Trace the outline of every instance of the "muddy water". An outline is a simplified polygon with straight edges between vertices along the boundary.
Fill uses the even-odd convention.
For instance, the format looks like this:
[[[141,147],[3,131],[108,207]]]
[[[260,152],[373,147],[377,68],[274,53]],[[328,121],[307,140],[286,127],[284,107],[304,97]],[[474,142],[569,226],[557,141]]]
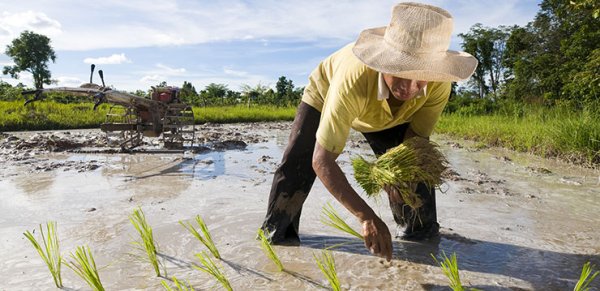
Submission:
[[[320,182],[316,183],[304,207],[300,230],[302,242],[299,247],[275,247],[288,272],[277,272],[276,267],[264,256],[254,236],[265,214],[272,173],[278,164],[288,133],[288,123],[276,126],[250,125],[204,126],[203,142],[232,138],[247,141],[246,149],[207,150],[201,153],[157,154],[98,154],[31,152],[21,157],[14,151],[4,151],[0,175],[0,290],[54,290],[51,277],[37,254],[21,233],[49,220],[57,221],[63,256],[67,255],[79,245],[90,245],[100,269],[99,273],[107,290],[161,290],[160,282],[148,264],[134,255],[140,254],[130,246],[136,234],[127,217],[135,207],[141,206],[153,228],[167,275],[188,280],[198,290],[220,288],[208,275],[192,268],[198,261],[193,255],[204,249],[177,221],[190,219],[199,214],[204,218],[224,259],[220,264],[235,290],[260,290],[321,289],[328,284],[314,262],[313,255],[330,246],[345,243],[333,252],[342,288],[354,290],[447,290],[448,282],[430,255],[457,253],[462,281],[465,285],[486,290],[572,290],[583,264],[588,260],[600,267],[600,215],[600,181],[598,172],[561,163],[496,149],[477,150],[467,142],[450,140],[442,136],[435,137],[450,161],[453,169],[438,195],[438,213],[442,233],[439,239],[421,243],[394,240],[394,260],[389,264],[369,254],[359,240],[322,225],[319,221],[321,207],[332,199]],[[370,154],[366,145],[356,134],[339,160],[343,170],[351,174],[350,157]],[[394,232],[394,222],[385,199],[369,202]],[[77,290],[88,287],[68,269],[63,269],[65,287]],[[359,225],[344,208],[334,203],[336,209],[357,230]],[[600,290],[598,278],[591,290]]]

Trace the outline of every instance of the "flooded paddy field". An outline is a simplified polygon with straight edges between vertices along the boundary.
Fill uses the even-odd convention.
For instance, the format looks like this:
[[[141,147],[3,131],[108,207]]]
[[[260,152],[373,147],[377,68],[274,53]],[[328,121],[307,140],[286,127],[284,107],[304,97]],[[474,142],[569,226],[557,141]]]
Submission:
[[[304,206],[300,227],[301,246],[274,247],[288,272],[280,272],[264,254],[255,236],[265,214],[272,176],[280,160],[289,132],[290,122],[198,126],[196,136],[199,147],[194,151],[168,153],[156,150],[161,144],[151,140],[136,153],[121,153],[106,147],[98,130],[5,133],[0,135],[0,290],[55,290],[52,278],[42,260],[22,233],[50,220],[57,221],[62,254],[66,257],[79,245],[89,245],[94,255],[106,290],[163,290],[150,264],[134,256],[139,254],[130,243],[138,237],[128,217],[137,206],[143,209],[159,246],[159,255],[168,275],[187,280],[198,290],[221,288],[208,275],[193,268],[199,262],[195,254],[206,249],[177,222],[193,220],[197,214],[203,217],[223,258],[219,263],[235,290],[322,290],[329,286],[312,257],[331,245],[344,244],[333,251],[342,288],[350,290],[448,290],[448,281],[431,256],[456,253],[463,285],[484,290],[572,290],[586,261],[600,267],[600,175],[598,171],[499,149],[479,149],[470,142],[434,136],[452,166],[437,196],[440,238],[418,243],[394,239],[394,258],[390,264],[368,253],[361,241],[320,223],[321,208],[330,201],[344,219],[357,230],[360,224],[317,181]],[[338,161],[354,187],[362,193],[352,176],[351,157],[358,155],[373,157],[367,143],[355,132]],[[395,224],[386,199],[368,201],[394,234]],[[89,287],[70,270],[63,266],[63,282],[67,290],[85,290]],[[600,279],[596,279],[591,290],[600,290]]]

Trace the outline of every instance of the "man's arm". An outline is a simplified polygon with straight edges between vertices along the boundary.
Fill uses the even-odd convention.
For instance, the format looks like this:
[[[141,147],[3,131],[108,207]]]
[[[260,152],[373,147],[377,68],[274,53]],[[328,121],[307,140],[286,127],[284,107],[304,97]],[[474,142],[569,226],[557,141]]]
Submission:
[[[316,144],[312,162],[313,168],[324,185],[335,198],[354,215],[358,218],[362,226],[362,233],[365,240],[365,246],[374,254],[384,257],[389,261],[392,259],[392,244],[390,232],[387,226],[375,213],[350,185],[344,174],[336,161],[338,154],[333,153],[326,150],[317,143]]]

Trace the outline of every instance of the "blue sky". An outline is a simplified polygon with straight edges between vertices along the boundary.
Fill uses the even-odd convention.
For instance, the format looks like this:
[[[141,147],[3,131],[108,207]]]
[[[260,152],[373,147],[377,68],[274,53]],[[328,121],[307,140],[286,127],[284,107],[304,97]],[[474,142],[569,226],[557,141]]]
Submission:
[[[198,91],[210,83],[223,83],[233,90],[239,90],[242,84],[253,86],[260,84],[274,87],[278,78],[283,75],[293,80],[295,86],[304,86],[309,73],[326,56],[355,39],[363,29],[387,25],[389,21],[392,7],[397,1],[373,0],[311,0],[293,1],[275,0],[253,1],[248,0],[206,1],[180,0],[106,0],[98,1],[48,0],[26,1],[0,0],[0,66],[11,65],[11,59],[4,54],[5,47],[25,29],[48,36],[57,56],[56,62],[49,65],[53,79],[58,81],[57,86],[77,86],[89,80],[89,64],[94,63],[104,71],[107,84],[121,90],[133,91],[139,89],[144,90],[163,81],[175,86],[181,86],[184,81],[191,82]],[[454,15],[455,25],[451,49],[460,50],[460,39],[455,35],[468,31],[469,27],[478,22],[491,27],[502,25],[523,25],[532,20],[538,10],[539,1],[517,0],[436,0],[423,2],[442,7]],[[23,73],[18,81],[1,74],[0,80],[14,84],[20,82],[32,86],[31,76]]]

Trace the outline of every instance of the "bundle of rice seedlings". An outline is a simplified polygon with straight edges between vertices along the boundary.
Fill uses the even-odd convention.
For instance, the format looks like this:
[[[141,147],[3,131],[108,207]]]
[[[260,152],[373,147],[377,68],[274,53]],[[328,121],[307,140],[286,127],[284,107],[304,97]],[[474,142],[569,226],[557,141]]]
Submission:
[[[158,251],[153,236],[152,228],[148,224],[146,220],[145,216],[142,210],[138,207],[129,217],[130,221],[138,232],[141,238],[142,242],[135,241],[132,243],[146,252],[149,261],[153,267],[156,274],[156,276],[160,276],[159,262],[157,256]]]
[[[282,263],[275,252],[265,234],[263,230],[259,228],[258,232],[258,236],[261,242],[261,247],[269,259],[274,262],[276,266],[277,266],[279,271],[284,271],[284,268]]]
[[[589,286],[594,279],[600,274],[600,271],[597,271],[592,274],[594,266],[590,265],[590,262],[588,262],[584,264],[579,280],[574,288],[574,291],[586,291],[590,290]]]
[[[168,285],[168,283],[164,280],[161,281],[161,285],[168,291],[194,291],[194,289],[189,282],[184,283],[179,281],[176,277],[172,277],[172,280],[176,287],[174,288]]]
[[[39,226],[40,234],[43,244],[43,248],[30,231],[26,231],[24,234],[38,252],[40,256],[46,264],[53,278],[55,284],[57,288],[63,288],[62,282],[61,271],[62,257],[60,253],[58,237],[56,231],[56,222],[51,221],[46,223],[46,234],[45,236],[41,223]]]
[[[362,240],[364,240],[363,236],[351,227],[339,216],[337,212],[329,202],[322,208],[321,222],[326,225],[347,233],[356,237]]]
[[[100,280],[96,265],[94,260],[90,249],[86,246],[82,247],[81,246],[76,248],[75,254],[71,253],[70,256],[75,261],[69,261],[66,265],[72,270],[88,284],[93,290],[98,291],[104,291],[104,288]]]
[[[358,183],[370,197],[377,196],[384,187],[390,187],[396,189],[406,204],[415,210],[423,205],[419,196],[415,193],[413,188],[419,183],[424,183],[429,187],[437,187],[443,182],[441,176],[442,172],[447,169],[447,161],[435,144],[426,139],[418,137],[408,139],[398,146],[389,150],[373,162],[369,162],[360,156],[352,160],[355,176]]]
[[[196,221],[200,228],[201,234],[194,227],[191,223],[187,222],[179,221],[180,225],[181,225],[185,228],[195,237],[203,244],[208,248],[215,258],[222,259],[214,243],[207,227],[205,223],[201,217],[198,214],[196,217]]]
[[[334,258],[330,251],[324,250],[321,256],[317,256],[313,254],[313,256],[319,268],[325,276],[331,286],[332,290],[337,291],[341,290],[341,286],[337,274]]]
[[[212,260],[204,251],[200,253],[195,255],[197,256],[202,266],[198,266],[194,265],[194,269],[195,268],[209,274],[215,278],[227,290],[231,291],[232,288],[228,280],[225,276],[217,266]]]

